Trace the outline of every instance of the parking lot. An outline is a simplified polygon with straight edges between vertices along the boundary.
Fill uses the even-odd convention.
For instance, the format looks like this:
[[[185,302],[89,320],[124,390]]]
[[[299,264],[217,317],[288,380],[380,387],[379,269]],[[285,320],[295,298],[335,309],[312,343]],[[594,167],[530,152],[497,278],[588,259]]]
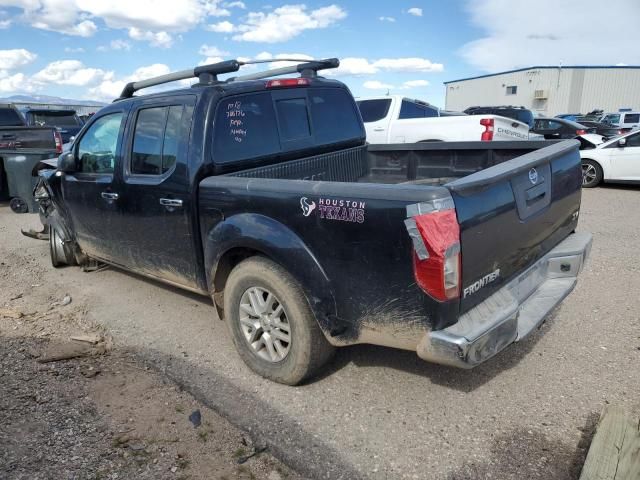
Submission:
[[[620,405],[632,412],[640,412],[640,284],[638,246],[640,242],[640,190],[636,187],[609,186],[584,191],[579,228],[595,235],[591,257],[576,289],[539,331],[475,370],[465,371],[424,363],[414,353],[364,345],[342,349],[321,376],[300,387],[288,387],[270,382],[250,372],[236,354],[224,324],[214,321],[210,300],[113,269],[84,274],[78,267],[55,270],[50,266],[47,243],[23,238],[18,229],[37,225],[37,216],[12,214],[5,203],[0,208],[0,255],[3,259],[0,300],[4,305],[13,277],[9,271],[29,265],[42,273],[36,286],[23,285],[24,298],[48,291],[54,299],[67,292],[75,303],[85,305],[88,315],[112,334],[117,345],[131,348],[155,368],[257,439],[266,441],[273,453],[302,474],[314,478],[421,478],[444,479],[481,478],[519,479],[524,478],[565,479],[578,477],[599,412],[606,403]]]

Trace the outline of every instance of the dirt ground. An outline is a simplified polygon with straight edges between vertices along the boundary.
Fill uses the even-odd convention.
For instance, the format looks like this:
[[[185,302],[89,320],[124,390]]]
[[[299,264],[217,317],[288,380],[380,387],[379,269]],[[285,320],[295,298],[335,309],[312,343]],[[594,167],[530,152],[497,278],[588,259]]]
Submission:
[[[542,480],[577,480],[597,418],[606,403],[623,406],[631,414],[640,414],[640,209],[640,187],[609,186],[584,191],[579,228],[594,234],[593,250],[576,288],[538,331],[470,372],[426,363],[413,352],[363,345],[341,349],[320,376],[294,389],[256,377],[239,359],[223,322],[215,321],[210,300],[115,269],[86,273],[75,267],[55,270],[49,264],[47,243],[21,237],[19,228],[36,226],[38,217],[14,214],[0,204],[0,308],[19,309],[26,316],[19,319],[0,317],[3,371],[0,380],[0,474],[11,464],[10,478],[95,478],[97,470],[119,473],[119,478],[214,478],[251,476],[238,468],[249,468],[257,478],[283,477],[270,453],[306,477],[319,479]],[[95,332],[113,336],[113,349],[106,355],[40,365],[31,352],[41,353],[52,340],[68,341],[70,334]],[[255,449],[249,438],[269,450],[239,465],[234,455],[239,448],[248,454]],[[207,420],[215,432],[231,432],[227,438],[208,433],[205,443],[200,437]],[[158,387],[136,391],[138,373]],[[187,418],[198,408],[204,425],[195,429]],[[49,307],[70,294],[71,304]],[[181,452],[188,456],[187,468],[178,456]],[[29,397],[50,399],[41,405]],[[199,467],[206,461],[214,461],[214,467]],[[207,477],[199,476],[208,470],[219,472]],[[233,427],[212,413],[219,412]]]
[[[114,343],[107,330],[91,319],[90,306],[76,301],[58,289],[59,285],[44,282],[39,273],[40,268],[31,256],[17,258],[4,251],[0,265],[0,478],[4,480],[71,479],[221,479],[297,479],[302,478],[273,457],[263,445],[254,444],[251,438],[150,367],[120,345]]]

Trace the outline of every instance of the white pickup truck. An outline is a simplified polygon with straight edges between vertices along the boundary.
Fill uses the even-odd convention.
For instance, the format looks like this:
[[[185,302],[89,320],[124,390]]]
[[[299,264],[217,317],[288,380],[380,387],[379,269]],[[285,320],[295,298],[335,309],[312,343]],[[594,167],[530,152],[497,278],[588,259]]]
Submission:
[[[529,127],[524,123],[508,118],[495,115],[466,115],[462,113],[443,111],[425,102],[396,95],[356,99],[365,125],[367,141],[372,144],[407,143],[438,141],[468,141],[529,140]]]

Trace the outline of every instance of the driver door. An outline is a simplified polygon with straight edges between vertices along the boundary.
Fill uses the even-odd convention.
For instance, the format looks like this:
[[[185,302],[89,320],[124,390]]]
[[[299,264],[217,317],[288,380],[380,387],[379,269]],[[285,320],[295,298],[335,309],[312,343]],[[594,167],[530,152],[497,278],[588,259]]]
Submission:
[[[61,183],[64,202],[70,216],[79,246],[89,255],[98,259],[111,260],[116,258],[119,227],[117,213],[118,195],[112,188],[119,164],[122,139],[127,112],[121,109],[120,111],[110,111],[93,119],[90,126],[84,131],[82,136],[75,142],[73,151],[76,163],[76,171],[72,173],[65,173]]]

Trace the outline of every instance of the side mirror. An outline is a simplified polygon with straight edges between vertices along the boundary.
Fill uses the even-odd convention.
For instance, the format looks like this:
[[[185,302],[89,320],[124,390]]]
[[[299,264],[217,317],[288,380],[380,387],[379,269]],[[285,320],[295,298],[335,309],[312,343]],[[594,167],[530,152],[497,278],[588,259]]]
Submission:
[[[63,172],[70,173],[77,171],[76,165],[76,161],[73,152],[65,152],[58,158],[58,162],[57,169]]]
[[[627,142],[626,138],[622,138],[618,140],[618,146],[621,147],[625,147]]]
[[[71,136],[69,139],[69,143],[73,143],[74,142],[76,137],[75,136]]]

